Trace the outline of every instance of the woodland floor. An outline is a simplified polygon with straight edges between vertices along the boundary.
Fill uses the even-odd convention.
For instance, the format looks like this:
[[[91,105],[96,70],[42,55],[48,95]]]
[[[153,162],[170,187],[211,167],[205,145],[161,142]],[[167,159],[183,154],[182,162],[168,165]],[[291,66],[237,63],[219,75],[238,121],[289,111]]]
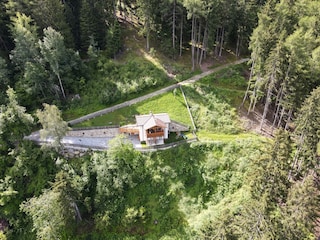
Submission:
[[[273,137],[273,135],[274,129],[272,128],[272,124],[267,118],[265,121],[261,130],[260,129],[262,114],[259,110],[257,110],[248,114],[248,110],[243,107],[239,107],[238,110],[239,117],[244,127],[247,131],[252,131],[265,136],[268,137]]]

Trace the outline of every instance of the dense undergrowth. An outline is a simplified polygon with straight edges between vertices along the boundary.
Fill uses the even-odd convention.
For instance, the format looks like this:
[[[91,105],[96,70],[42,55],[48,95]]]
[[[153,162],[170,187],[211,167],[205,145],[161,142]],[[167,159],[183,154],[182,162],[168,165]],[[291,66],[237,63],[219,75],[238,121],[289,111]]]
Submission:
[[[240,105],[247,82],[245,76],[247,69],[247,65],[244,64],[231,67],[210,75],[204,78],[192,85],[184,88],[190,104],[192,115],[193,115],[198,129],[210,133],[238,134],[243,130],[240,121],[238,120],[237,109]]]
[[[129,147],[113,149],[117,153],[116,162],[112,163],[112,154],[96,153],[92,156],[89,164],[91,173],[97,175],[96,194],[92,195],[95,206],[95,220],[96,226],[91,232],[83,233],[73,239],[190,239],[201,238],[201,232],[210,221],[217,221],[227,210],[231,214],[235,214],[242,204],[250,198],[250,192],[245,179],[248,171],[259,154],[263,145],[268,143],[261,138],[249,138],[241,141],[218,142],[186,144],[176,148],[142,155]],[[78,174],[88,167],[86,160],[82,163],[78,161],[71,163]],[[83,212],[88,211],[88,205],[84,204],[81,208]],[[122,154],[122,160],[118,159]]]
[[[80,99],[75,98],[69,106],[69,110],[65,110],[65,119],[72,119],[104,108],[123,101],[151,92],[164,86],[175,83],[161,70],[143,58],[137,58],[124,63],[120,63],[101,57],[92,61],[89,66],[86,76],[81,79],[80,94]]]

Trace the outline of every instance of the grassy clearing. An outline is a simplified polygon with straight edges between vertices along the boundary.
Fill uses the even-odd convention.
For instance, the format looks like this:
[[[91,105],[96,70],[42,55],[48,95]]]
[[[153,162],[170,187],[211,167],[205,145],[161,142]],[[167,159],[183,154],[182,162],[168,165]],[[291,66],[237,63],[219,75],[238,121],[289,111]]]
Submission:
[[[156,113],[161,113],[165,112],[168,113],[171,119],[180,122],[189,126],[193,126],[192,125],[181,91],[178,89],[175,91],[166,93],[156,97],[147,100],[133,105],[128,107],[123,108],[113,112],[94,119],[89,120],[79,124],[75,127],[81,127],[113,125],[123,125],[133,123],[135,122],[135,115],[143,114],[147,114],[151,112]]]

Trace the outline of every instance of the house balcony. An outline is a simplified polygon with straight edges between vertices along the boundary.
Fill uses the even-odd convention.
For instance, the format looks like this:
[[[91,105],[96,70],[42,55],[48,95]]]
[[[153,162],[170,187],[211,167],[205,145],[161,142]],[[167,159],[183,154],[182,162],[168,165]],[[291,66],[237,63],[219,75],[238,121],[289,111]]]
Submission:
[[[158,131],[160,132],[147,133],[147,138],[151,138],[162,137],[164,136],[164,131]]]

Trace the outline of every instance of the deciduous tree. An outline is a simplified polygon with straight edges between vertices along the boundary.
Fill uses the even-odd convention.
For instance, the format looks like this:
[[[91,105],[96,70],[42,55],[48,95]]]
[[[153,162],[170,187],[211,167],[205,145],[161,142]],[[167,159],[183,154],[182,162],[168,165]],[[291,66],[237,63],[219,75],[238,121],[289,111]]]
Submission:
[[[64,137],[66,133],[69,129],[67,122],[65,122],[62,118],[60,110],[55,105],[43,104],[44,108],[43,110],[37,110],[36,114],[43,128],[40,131],[40,136],[42,140],[47,140],[51,138],[52,138],[52,146],[56,148],[60,147],[62,143],[61,142],[62,138]]]
[[[44,29],[44,36],[42,41],[39,41],[40,49],[41,49],[41,53],[44,58],[47,63],[48,61],[51,71],[55,74],[59,81],[60,90],[64,99],[66,98],[66,95],[65,90],[63,85],[62,74],[63,74],[65,69],[65,65],[68,64],[68,52],[65,46],[63,36],[52,28],[48,27],[47,29]]]

